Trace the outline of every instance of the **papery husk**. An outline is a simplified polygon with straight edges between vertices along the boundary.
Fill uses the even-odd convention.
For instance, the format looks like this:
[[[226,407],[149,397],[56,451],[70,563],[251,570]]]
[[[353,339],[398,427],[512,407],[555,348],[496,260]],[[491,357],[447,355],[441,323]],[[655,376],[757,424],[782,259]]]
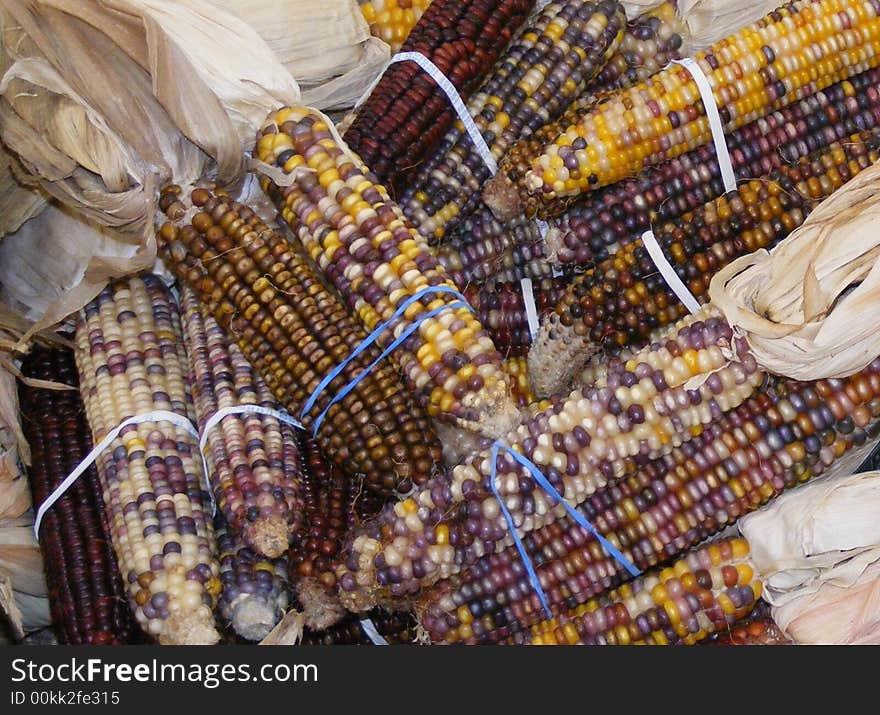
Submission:
[[[8,617],[17,610],[20,619],[18,625],[24,633],[48,626],[51,622],[48,605],[48,593],[44,577],[42,560],[38,545],[33,535],[33,512],[29,512],[19,518],[0,521],[0,573],[11,586],[14,608],[10,607],[7,593],[5,603],[1,608]]]
[[[801,381],[849,376],[865,367],[880,354],[880,196],[880,165],[875,165],[857,176],[820,204],[801,227],[769,252],[761,250],[734,261],[714,276],[709,289],[710,298],[738,333],[743,334],[761,368]]]
[[[383,69],[390,56],[390,46],[371,35],[367,24],[355,0],[298,0],[294,2],[280,3],[275,0],[211,0],[212,4],[222,7],[246,22],[260,35],[282,64],[300,85],[303,103],[321,109],[342,109],[351,107]]]
[[[0,145],[0,238],[16,231],[28,220],[38,215],[46,205],[46,197],[38,191],[22,185],[16,177],[16,171],[21,172],[21,168],[17,166],[17,160]]]
[[[801,644],[880,643],[880,519],[880,471],[850,475],[846,474],[821,478],[782,495],[766,507],[743,518],[739,523],[739,529],[749,542],[751,560],[764,583],[763,597],[773,606],[773,618],[784,631]]]
[[[678,0],[678,11],[687,26],[684,49],[686,55],[692,56],[768,14],[783,4],[783,0]]]
[[[2,11],[5,72],[0,80],[0,137],[26,170],[28,181],[102,230],[101,244],[106,251],[87,256],[79,252],[72,268],[66,266],[61,275],[44,270],[45,285],[35,286],[45,307],[44,286],[61,287],[33,330],[40,330],[94,297],[109,279],[153,266],[156,254],[154,224],[159,187],[171,181],[186,186],[207,175],[234,194],[244,179],[255,130],[271,110],[300,100],[299,87],[251,26],[205,0],[106,0],[97,3],[72,0],[4,0]],[[71,287],[71,274],[82,276]],[[60,252],[75,253],[68,244]]]

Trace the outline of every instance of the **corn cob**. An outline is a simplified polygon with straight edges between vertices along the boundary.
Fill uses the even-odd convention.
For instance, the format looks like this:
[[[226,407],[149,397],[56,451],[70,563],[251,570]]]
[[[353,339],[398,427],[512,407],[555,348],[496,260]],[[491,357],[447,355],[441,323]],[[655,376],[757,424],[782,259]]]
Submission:
[[[219,555],[221,591],[218,603],[218,613],[222,621],[243,639],[250,641],[261,641],[283,617],[288,608],[290,596],[287,572],[288,565],[286,556],[270,559],[262,557],[229,530],[222,512],[218,512],[214,522]]]
[[[126,603],[117,560],[109,539],[109,530],[97,472],[92,465],[46,513],[39,535],[53,624],[60,643],[71,645],[123,644],[133,641],[135,630],[131,613]],[[39,506],[92,449],[92,443],[78,391],[58,391],[22,385],[20,392],[22,427],[31,450],[32,460],[28,475],[35,506]],[[55,381],[77,387],[77,374],[72,352],[62,349],[33,348],[22,364],[24,377]]]
[[[424,318],[413,335],[392,352],[414,392],[423,400],[430,414],[455,420],[460,426],[493,436],[504,434],[519,418],[500,364],[501,358],[488,336],[467,307],[453,307],[458,299],[449,293],[433,292],[408,307],[401,317],[394,317],[395,310],[419,291],[428,288],[455,288],[420,235],[407,224],[401,211],[367,170],[357,167],[343,146],[336,143],[324,118],[312,110],[286,108],[274,114],[263,127],[257,146],[262,161],[298,175],[292,186],[282,189],[266,179],[263,185],[303,244],[369,330],[393,318],[388,330],[381,332],[377,342],[385,347],[415,319]],[[307,166],[316,172],[296,170]]]
[[[382,505],[374,496],[361,490],[324,458],[316,441],[304,434],[301,441],[303,448],[303,458],[306,465],[304,489],[304,527],[302,535],[292,547],[290,553],[290,570],[292,580],[307,577],[315,578],[329,589],[334,587],[336,582],[334,571],[343,539],[349,528],[363,516],[372,516],[380,510]]]
[[[880,359],[847,380],[823,380],[809,383],[781,380],[705,428],[702,434],[654,462],[636,464],[631,477],[594,493],[579,508],[579,512],[641,569],[650,569],[708,538],[792,486],[822,474],[848,451],[880,435]],[[421,622],[433,641],[462,639],[468,642],[497,642],[517,634],[546,617],[517,550],[513,547],[482,557],[462,575],[438,584],[421,604]],[[573,608],[630,577],[590,534],[566,517],[525,536],[523,542],[551,609]]]
[[[715,542],[690,553],[669,567],[651,572],[598,599],[568,611],[554,619],[537,624],[527,633],[513,640],[517,644],[546,645],[694,645],[712,634],[725,632],[738,619],[748,615],[761,595],[762,583],[749,559],[749,545],[745,539],[736,538]]]
[[[729,326],[708,306],[676,324],[662,344],[653,344],[638,353],[624,366],[612,366],[603,384],[573,392],[567,399],[556,401],[551,408],[530,418],[508,436],[510,446],[532,462],[570,505],[578,505],[598,489],[626,476],[626,460],[657,458],[689,439],[749,396],[763,378],[742,339],[733,337]],[[352,532],[344,569],[339,569],[341,596],[346,606],[356,609],[382,598],[408,595],[454,574],[485,553],[491,553],[511,542],[507,523],[490,486],[491,456],[485,452],[453,469],[450,476],[435,478],[404,501],[386,508],[380,516]],[[507,454],[498,455],[494,484],[520,533],[533,531],[558,517],[563,509]]]
[[[360,9],[369,26],[372,35],[382,40],[391,47],[392,54],[398,52],[414,27],[430,4],[432,0],[359,0]]]
[[[196,439],[179,426],[160,420],[127,426],[97,461],[113,542],[131,607],[140,626],[162,644],[211,643],[218,641],[212,611],[220,591],[219,567],[212,551],[213,535],[208,494],[204,486],[205,477]],[[149,274],[113,283],[83,309],[76,333],[76,359],[83,399],[95,443],[129,417],[159,410],[171,411],[190,421],[194,418],[178,312],[172,297],[157,277]]]
[[[361,623],[363,617],[370,619],[379,635],[385,639],[389,645],[412,643],[417,639],[416,623],[412,615],[405,612],[391,612],[377,608],[369,612],[366,616],[350,615],[331,628],[319,631],[305,630],[301,644],[306,645],[372,645],[373,641],[367,635]]]
[[[560,264],[590,265],[604,260],[618,248],[640,235],[654,223],[672,220],[725,193],[714,148],[706,146],[646,171],[639,178],[627,180],[589,194],[559,219],[547,234],[547,254]],[[870,130],[880,125],[880,70],[874,69],[842,82],[763,118],[729,135],[727,141],[735,174],[741,180],[762,176],[859,132]]]
[[[680,221],[665,224],[655,231],[655,238],[680,279],[699,302],[706,302],[709,283],[715,273],[736,258],[762,248],[770,248],[802,224],[814,206],[855,175],[880,159],[880,129],[860,135],[853,135],[846,143],[834,144],[792,167],[782,167],[763,179],[752,180],[698,210],[684,215]],[[640,347],[652,331],[678,319],[687,311],[660,273],[639,237],[594,268],[576,277],[543,325],[528,356],[532,382],[539,395],[555,394],[597,349],[612,355],[625,346]]]
[[[685,67],[674,66],[659,72],[647,81],[612,96],[559,135],[516,177],[502,171],[484,190],[484,200],[502,221],[521,213],[541,214],[543,202],[572,197],[635,175],[643,169],[711,142],[711,131],[695,81]],[[715,44],[695,57],[710,83],[725,131],[730,131],[858,73],[877,66],[880,61],[880,5],[874,0],[799,0],[779,8],[752,25]]]
[[[358,110],[354,120],[346,132],[346,142],[379,177],[379,183],[389,186],[400,184],[408,169],[419,163],[437,143],[454,119],[455,113],[447,97],[433,79],[415,63],[407,61],[390,65],[368,98]],[[535,0],[433,0],[400,49],[404,52],[419,52],[433,62],[465,101],[477,87],[485,74],[504,50],[533,7]]]
[[[615,1],[558,0],[549,4],[514,42],[467,105],[468,111],[496,161],[500,160],[512,144],[560,115],[594,78],[620,45],[626,21],[622,6]],[[476,150],[462,123],[458,120],[446,133],[435,152],[419,167],[401,195],[401,206],[422,234],[429,238],[441,238],[479,207],[481,185],[492,173]]]
[[[490,280],[510,282],[526,278],[537,280],[553,277],[553,269],[545,254],[544,238],[534,221],[522,218],[505,224],[498,222],[490,212],[484,209],[469,217],[460,231],[437,247],[437,259],[458,286],[466,286],[472,283],[484,283]]]
[[[160,204],[172,219],[159,231],[160,255],[177,276],[197,290],[208,311],[235,340],[240,350],[269,386],[278,401],[309,429],[335,393],[379,357],[378,349],[367,349],[342,372],[318,398],[314,409],[301,416],[304,403],[328,371],[351,354],[367,336],[357,322],[351,319],[341,301],[325,288],[304,257],[278,233],[269,229],[249,208],[201,188],[192,193],[198,211],[188,224],[181,221],[184,200],[172,186],[164,192]],[[368,489],[387,495],[426,481],[441,453],[428,417],[419,409],[390,365],[381,361],[350,394],[329,409],[326,426],[319,430],[318,438],[325,452],[349,475],[363,475]]]
[[[675,1],[670,1],[634,18],[628,23],[620,45],[609,61],[590,85],[588,92],[607,91],[625,88],[646,80],[662,69],[672,60],[681,58],[679,52],[683,43],[682,32],[686,30],[684,21],[679,17]]]
[[[302,477],[293,429],[272,417],[249,412],[225,415],[207,434],[206,458],[210,472],[209,479],[218,508],[223,514],[233,540],[240,536],[243,544],[266,558],[277,558],[286,552],[291,536],[301,527],[302,513],[301,482]],[[181,291],[182,319],[191,375],[193,398],[199,431],[203,436],[209,420],[222,409],[252,405],[277,410],[277,406],[263,380],[257,375],[236,346],[230,343],[219,326],[210,315],[204,314],[193,290],[185,285]]]
[[[492,338],[495,345],[505,357],[516,357],[525,355],[532,342],[520,283],[498,283],[488,285],[471,285],[464,290],[464,294],[475,310],[479,320]],[[533,291],[539,319],[549,313],[565,293],[570,280],[564,276],[556,279],[548,278],[533,284]]]

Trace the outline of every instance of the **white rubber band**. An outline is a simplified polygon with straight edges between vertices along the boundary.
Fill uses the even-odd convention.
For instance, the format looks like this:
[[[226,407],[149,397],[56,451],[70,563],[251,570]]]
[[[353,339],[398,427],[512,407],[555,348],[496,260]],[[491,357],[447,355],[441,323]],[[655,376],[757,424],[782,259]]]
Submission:
[[[37,511],[34,526],[34,535],[38,540],[41,523],[46,513],[64,494],[77,479],[92,465],[100,454],[105,451],[126,427],[147,422],[170,422],[185,431],[197,440],[199,436],[197,431],[189,420],[176,413],[164,410],[159,410],[129,417],[112,430],[99,442],[70,474],[64,479],[42,503]],[[205,480],[207,483],[207,472],[205,472]],[[210,495],[210,485],[207,490]]]
[[[409,52],[396,53],[389,61],[389,65],[405,61],[411,61],[417,64],[423,71],[429,75],[446,95],[474,145],[476,150],[493,175],[497,172],[498,166],[485,141],[474,122],[462,99],[454,86],[431,60],[419,52]],[[359,107],[362,103],[372,92],[384,73],[382,72],[355,105],[355,109]]]
[[[284,423],[305,431],[302,423],[285,412],[252,404],[242,404],[222,408],[212,414],[203,427],[201,436],[199,440],[199,448],[203,463],[206,476],[209,486],[208,490],[213,510],[213,515],[216,515],[216,502],[210,484],[210,471],[206,456],[210,432],[227,416],[245,414],[257,414],[272,417]]]
[[[388,644],[387,640],[379,633],[371,619],[366,618],[360,620],[360,624],[368,638],[371,640],[374,645],[383,645],[387,646]]]
[[[700,304],[684,284],[668,261],[654,235],[650,229],[642,234],[641,239],[655,265],[668,285],[679,299],[692,314],[698,312],[701,308]]]
[[[682,65],[692,76],[698,87],[712,134],[725,191],[729,192],[736,189],[736,178],[726,141],[723,127],[711,87],[707,78],[699,64],[691,58],[684,58],[680,60],[673,60],[672,64]]]
[[[532,341],[536,338],[539,328],[539,321],[536,304],[533,291],[533,285],[530,278],[526,277],[521,279],[520,283],[523,296],[529,330]]]

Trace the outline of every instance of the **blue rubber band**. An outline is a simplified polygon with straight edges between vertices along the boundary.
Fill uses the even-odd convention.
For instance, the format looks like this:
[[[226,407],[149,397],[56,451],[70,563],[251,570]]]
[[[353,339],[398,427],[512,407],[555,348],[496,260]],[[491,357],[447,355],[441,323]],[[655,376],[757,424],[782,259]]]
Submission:
[[[316,436],[321,425],[331,407],[348,395],[373,368],[411,336],[424,320],[431,318],[448,309],[469,308],[469,304],[459,301],[454,301],[422,314],[402,332],[400,336],[387,346],[371,364],[354,378],[334,396],[314,421],[313,432]]]
[[[492,447],[490,485],[492,491],[497,500],[508,525],[509,532],[512,536],[516,547],[519,552],[522,562],[526,569],[533,588],[537,594],[548,619],[552,618],[552,614],[533,565],[518,534],[512,518],[495,484],[497,465],[497,459],[501,443],[495,442]]]
[[[506,520],[516,547],[528,572],[533,587],[550,619],[552,615],[534,568],[517,533],[512,519],[495,485],[495,479],[497,471],[497,460],[499,451],[503,450],[512,456],[516,462],[527,469],[541,488],[562,504],[570,517],[577,523],[595,537],[605,551],[627,570],[631,576],[636,577],[643,573],[633,564],[580,513],[566,501],[533,463],[523,455],[500,442],[496,441],[492,449],[490,483],[492,491],[498,501]]]
[[[299,417],[303,421],[314,406],[321,393],[328,387],[330,383],[344,371],[346,367],[372,345],[389,326],[403,315],[408,308],[427,294],[447,293],[457,297],[460,301],[431,311],[431,316],[445,309],[464,307],[473,312],[473,308],[467,303],[467,299],[458,291],[450,286],[439,285],[425,287],[406,299],[389,319],[376,326],[373,330],[349,356],[329,372],[318,384],[306,402]],[[330,407],[350,392],[376,364],[392,350],[399,346],[414,330],[409,330],[402,339],[395,340],[391,348],[384,351],[381,356],[349,383],[343,389],[319,416],[313,428],[313,433],[317,434],[320,425]],[[429,315],[422,315],[413,325],[417,326]]]

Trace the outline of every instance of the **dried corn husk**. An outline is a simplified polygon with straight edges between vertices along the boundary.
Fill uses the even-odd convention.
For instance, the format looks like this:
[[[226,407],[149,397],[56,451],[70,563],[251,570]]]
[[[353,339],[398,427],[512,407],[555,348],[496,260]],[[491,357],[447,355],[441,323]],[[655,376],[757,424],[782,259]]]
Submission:
[[[154,218],[158,187],[169,181],[186,184],[208,174],[233,192],[241,184],[247,169],[246,149],[253,143],[254,129],[273,108],[300,101],[299,86],[249,25],[205,0],[108,0],[98,3],[69,0],[3,0],[2,39],[8,65],[0,81],[0,137],[20,161],[34,183],[47,194],[111,233],[104,236],[106,253],[92,255],[85,270],[79,264],[73,273],[83,273],[79,283],[54,301],[54,310],[36,326],[48,326],[63,306],[69,313],[95,296],[108,278],[150,267],[155,259]],[[45,284],[67,288],[71,271],[59,276],[47,270]]]
[[[0,238],[19,229],[21,225],[31,218],[39,214],[46,205],[46,198],[37,191],[22,185],[16,177],[16,171],[21,172],[16,160],[0,145]]]
[[[356,0],[301,0],[281,4],[275,0],[210,0],[216,5],[232,13],[249,24],[260,35],[282,64],[301,86],[303,103],[321,109],[341,109],[351,107],[383,69],[390,56],[389,46],[371,35]]]
[[[27,632],[48,626],[51,622],[48,606],[48,595],[43,573],[43,565],[38,545],[33,534],[32,512],[28,512],[20,518],[0,521],[0,583],[5,583],[5,587],[0,589],[0,612],[13,621],[13,627]]]
[[[799,643],[822,644],[880,644],[880,519],[880,471],[823,478],[782,495],[767,507],[744,518],[738,526],[749,542],[752,561],[764,581],[764,598],[773,605],[773,618],[782,629]]]
[[[848,376],[864,368],[880,354],[880,230],[880,165],[873,166],[843,186],[816,208],[804,224],[770,252],[761,250],[733,262],[715,276],[710,285],[710,297],[734,328],[744,334],[759,364],[767,370],[800,380]]]

